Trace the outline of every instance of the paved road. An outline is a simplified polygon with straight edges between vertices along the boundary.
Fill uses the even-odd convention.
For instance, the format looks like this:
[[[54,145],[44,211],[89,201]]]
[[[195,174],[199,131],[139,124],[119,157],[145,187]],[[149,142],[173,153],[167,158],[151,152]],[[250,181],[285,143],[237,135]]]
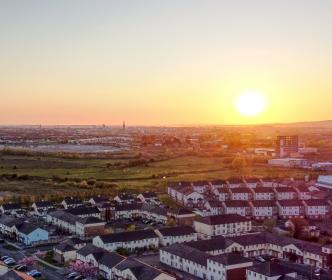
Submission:
[[[36,267],[42,274],[46,279],[51,280],[63,280],[64,276],[58,271],[50,267],[39,264],[37,264]],[[24,250],[9,250],[5,248],[1,244],[0,249],[0,255],[2,256],[6,255],[11,257],[18,261],[23,258],[27,255],[29,255],[32,253],[34,253],[31,248],[26,251]]]

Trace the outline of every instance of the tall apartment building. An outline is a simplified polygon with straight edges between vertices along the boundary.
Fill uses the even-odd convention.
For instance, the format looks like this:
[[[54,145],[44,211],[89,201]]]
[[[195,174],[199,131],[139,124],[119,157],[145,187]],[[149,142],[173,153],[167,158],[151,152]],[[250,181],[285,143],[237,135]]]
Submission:
[[[297,135],[293,135],[291,136],[279,136],[277,137],[276,146],[276,151],[277,157],[283,158],[284,157],[288,157],[292,155],[293,154],[298,153],[299,149],[299,140]]]

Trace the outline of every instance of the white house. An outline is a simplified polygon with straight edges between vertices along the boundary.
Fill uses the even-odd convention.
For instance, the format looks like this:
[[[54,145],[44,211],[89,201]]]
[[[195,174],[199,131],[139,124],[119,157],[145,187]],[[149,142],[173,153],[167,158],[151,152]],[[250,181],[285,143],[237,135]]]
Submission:
[[[139,280],[143,279],[156,280],[176,280],[176,277],[170,275],[161,270],[151,266],[136,259],[132,258],[127,258],[116,265],[112,270],[113,276],[115,277],[111,279],[124,279]]]
[[[142,214],[142,204],[136,203],[132,203],[128,204],[123,204],[115,205],[114,209],[110,211],[112,212],[111,216],[115,219],[126,219],[138,217]]]
[[[92,205],[96,205],[110,202],[109,198],[107,197],[102,196],[98,195],[100,196],[96,196],[89,199],[89,203]]]
[[[289,279],[295,278],[298,274],[293,270],[291,269],[276,263],[271,262],[268,262],[260,264],[247,268],[247,274],[246,272],[247,278],[245,279],[250,280],[263,280],[261,279],[268,280]],[[285,277],[287,278],[282,278]]]
[[[307,186],[303,186],[303,185],[301,186],[296,186],[295,189],[297,192],[299,201],[300,200],[307,200],[312,198],[312,195]]]
[[[266,200],[256,200],[249,202],[251,206],[252,210],[251,212],[254,219],[255,218],[257,220],[263,220],[269,218],[276,218],[278,213],[277,211],[277,207],[274,201]]]
[[[221,201],[213,200],[209,200],[205,202],[204,207],[205,209],[209,211],[211,215],[218,215],[223,213],[223,203]]]
[[[0,206],[0,210],[2,214],[18,216],[22,216],[23,212],[23,210],[20,204],[16,203],[8,203]]]
[[[146,191],[141,193],[136,197],[143,203],[149,203],[158,204],[159,202],[158,195],[157,197],[156,193],[150,191]]]
[[[81,199],[74,197],[66,197],[61,203],[64,208],[67,209],[72,208],[79,207],[83,206],[83,203]]]
[[[194,222],[194,227],[196,232],[200,234],[201,237],[206,239],[210,238],[214,236],[218,236],[223,235],[221,236],[240,235],[252,231],[252,222],[249,220],[239,215],[235,214],[229,214],[227,215],[220,215],[201,217],[196,218]]]
[[[275,193],[273,189],[274,188],[262,187],[257,187],[252,189],[254,193],[254,200],[274,200],[275,198]]]
[[[221,187],[213,189],[213,194],[217,197],[219,201],[226,201],[230,199],[230,193],[228,188],[226,187]]]
[[[160,249],[160,262],[166,265],[181,271],[183,271],[192,275],[196,278],[213,280],[224,279],[230,279],[245,280],[245,269],[252,266],[253,262],[249,259],[243,257],[238,254],[233,253],[229,253],[216,256],[213,256],[202,251],[184,244],[176,244]]]
[[[222,202],[223,206],[223,213],[226,214],[237,214],[242,216],[247,217],[251,216],[251,207],[248,201],[244,200],[230,200],[232,201],[228,201]]]
[[[274,189],[276,200],[293,200],[297,199],[297,193],[293,187],[283,187],[279,186],[274,188]]]
[[[243,200],[248,201],[253,199],[253,193],[250,188],[244,187],[238,187],[236,188],[231,188],[230,191],[230,196],[231,200]]]
[[[276,202],[278,209],[278,216],[283,219],[288,219],[294,217],[304,217],[305,212],[304,211],[304,207],[301,201],[297,200],[281,200]]]
[[[14,228],[15,226],[16,237],[19,242],[21,242],[26,245],[32,245],[47,241],[48,241],[49,237],[49,235],[48,231],[47,231],[35,224],[25,222],[19,225],[15,225]]]
[[[167,246],[178,243],[182,243],[186,242],[197,241],[197,234],[192,227],[188,226],[182,226],[178,227],[168,227],[156,229],[155,232],[158,236],[160,241],[161,246]]]
[[[186,272],[198,278],[203,279],[208,279],[207,263],[207,259],[211,256],[203,252],[194,248],[189,247],[184,244],[175,244],[170,246],[162,248],[159,251],[160,262],[178,270]]]
[[[130,251],[134,251],[140,249],[147,249],[158,248],[159,242],[159,238],[153,230],[139,230],[141,231],[126,232],[97,236],[93,240],[93,245],[104,249],[110,251],[115,251],[120,248],[126,249]]]
[[[86,245],[86,242],[78,238],[70,238],[58,244],[54,247],[53,246],[54,258],[58,263],[64,264],[67,263],[76,259],[76,251],[82,248]]]
[[[311,199],[309,200],[304,200],[303,203],[305,212],[305,216],[310,219],[325,219],[329,217],[330,215],[330,209],[331,207],[327,200],[319,199]]]
[[[129,193],[122,192],[124,193],[119,193],[118,195],[114,197],[114,201],[115,201],[119,203],[131,203],[135,202],[135,198],[133,194]]]
[[[47,214],[49,211],[54,210],[54,203],[50,201],[37,201],[32,204],[33,213],[39,216],[43,216]]]

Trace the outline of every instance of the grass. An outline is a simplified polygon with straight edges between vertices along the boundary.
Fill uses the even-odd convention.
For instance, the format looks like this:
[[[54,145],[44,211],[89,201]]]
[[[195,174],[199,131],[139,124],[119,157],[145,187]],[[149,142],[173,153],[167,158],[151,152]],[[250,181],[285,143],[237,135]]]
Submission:
[[[0,180],[0,195],[25,194],[32,195],[44,193],[65,193],[79,191],[81,190],[79,186],[71,185],[64,183],[55,183],[52,179],[54,176],[64,178],[86,180],[90,178],[94,178],[99,181],[116,182],[121,189],[125,188],[139,191],[145,189],[155,190],[161,193],[166,191],[166,187],[170,182],[204,180],[224,179],[235,176],[282,177],[294,177],[303,176],[309,172],[307,170],[289,169],[261,166],[253,166],[241,171],[232,168],[224,162],[223,157],[208,157],[186,156],[150,162],[135,166],[129,167],[126,166],[130,159],[112,158],[108,159],[84,158],[67,158],[42,156],[12,155],[0,155],[0,174],[13,174],[34,176],[35,178],[27,180],[8,180],[4,179]],[[111,163],[121,163],[123,166],[107,166]]]

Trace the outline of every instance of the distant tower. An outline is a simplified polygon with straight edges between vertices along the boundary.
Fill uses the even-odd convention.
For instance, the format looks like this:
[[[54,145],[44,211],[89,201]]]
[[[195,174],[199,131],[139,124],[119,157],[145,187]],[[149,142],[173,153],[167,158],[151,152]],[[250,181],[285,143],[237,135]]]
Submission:
[[[284,157],[288,157],[292,154],[298,153],[299,144],[299,140],[297,135],[292,135],[294,136],[279,136],[277,137],[276,146],[276,150],[277,156],[282,158]]]
[[[126,127],[125,121],[123,121],[123,129],[127,128]]]

